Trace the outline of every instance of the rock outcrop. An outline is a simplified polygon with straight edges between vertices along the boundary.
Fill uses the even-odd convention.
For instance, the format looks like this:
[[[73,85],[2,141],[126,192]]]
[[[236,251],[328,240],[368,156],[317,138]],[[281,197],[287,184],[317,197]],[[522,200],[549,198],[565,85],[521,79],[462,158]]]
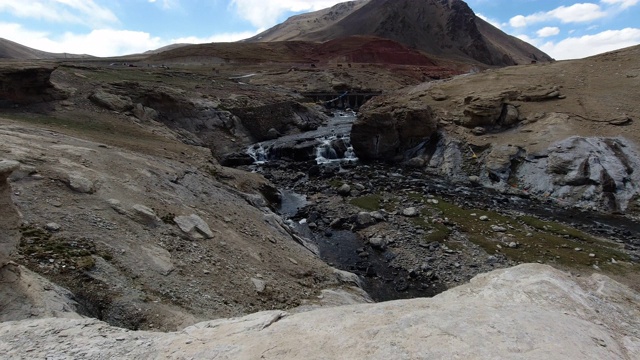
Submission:
[[[52,72],[57,68],[53,66],[35,65],[22,65],[18,67],[7,65],[3,65],[0,69],[0,108],[18,105],[24,105],[47,102],[66,98],[67,94],[53,84],[50,79]]]
[[[413,106],[409,103],[404,106],[387,102],[379,102],[374,99],[362,107],[360,116],[353,125],[351,132],[351,143],[358,157],[363,160],[402,160],[412,156],[405,152],[425,144],[436,132],[438,125],[438,120],[430,107]]]
[[[293,314],[277,310],[257,313],[240,318],[224,319],[200,323],[176,333],[133,332],[113,327],[96,320],[43,319],[0,323],[0,351],[8,358],[150,358],[335,359],[463,358],[578,359],[636,359],[640,354],[640,294],[602,275],[578,278],[544,265],[528,264],[476,276],[469,284],[452,289],[433,298],[421,298],[373,304],[345,306]]]

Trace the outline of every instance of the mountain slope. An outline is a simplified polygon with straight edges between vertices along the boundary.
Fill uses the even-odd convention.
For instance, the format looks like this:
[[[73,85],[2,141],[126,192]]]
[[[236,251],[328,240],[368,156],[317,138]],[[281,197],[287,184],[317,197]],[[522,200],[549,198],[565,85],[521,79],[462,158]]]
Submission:
[[[549,56],[532,46],[499,30],[477,17],[465,2],[460,0],[370,0],[344,3],[325,10],[293,17],[279,25],[246,41],[302,40],[322,42],[354,35],[367,35],[390,39],[427,53],[459,60],[472,60],[483,64],[500,66],[552,60]]]
[[[47,59],[76,58],[92,57],[89,55],[82,55],[63,53],[51,53],[31,48],[3,38],[0,38],[0,59],[15,59],[24,60]]]

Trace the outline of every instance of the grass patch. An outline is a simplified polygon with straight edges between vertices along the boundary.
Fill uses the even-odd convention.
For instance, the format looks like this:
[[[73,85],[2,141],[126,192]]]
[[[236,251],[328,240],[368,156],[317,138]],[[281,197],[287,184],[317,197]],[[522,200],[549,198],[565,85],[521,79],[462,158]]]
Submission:
[[[111,255],[105,252],[98,252],[95,246],[92,242],[85,240],[73,240],[61,237],[55,236],[44,230],[33,227],[27,226],[21,228],[21,239],[19,245],[19,252],[32,264],[54,264],[58,266],[58,271],[74,270],[87,270],[92,268],[96,264],[92,256],[96,255],[111,259]]]
[[[371,211],[375,211],[379,210],[382,200],[382,196],[378,194],[370,194],[372,195],[367,195],[351,199],[349,203],[364,210]]]
[[[484,249],[488,254],[501,253],[510,259],[519,262],[537,262],[555,264],[572,268],[590,268],[595,265],[608,272],[619,273],[626,271],[624,265],[611,263],[612,258],[618,261],[628,261],[629,257],[617,248],[617,244],[598,239],[581,231],[559,223],[545,221],[529,216],[525,216],[515,219],[490,211],[464,209],[454,204],[439,199],[438,204],[429,204],[441,212],[443,216],[454,222],[470,241]],[[507,228],[507,232],[495,232],[490,226],[495,225]],[[513,241],[519,245],[515,248],[511,248],[507,245]],[[479,221],[482,215],[488,216],[489,221]],[[533,236],[526,236],[529,232]],[[576,248],[582,249],[577,252]],[[531,228],[535,229],[532,233]]]

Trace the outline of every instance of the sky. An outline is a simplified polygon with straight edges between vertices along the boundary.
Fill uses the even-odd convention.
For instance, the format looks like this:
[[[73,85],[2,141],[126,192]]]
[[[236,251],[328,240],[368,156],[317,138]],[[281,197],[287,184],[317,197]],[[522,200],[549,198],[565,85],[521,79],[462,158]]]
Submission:
[[[326,8],[342,1],[320,0],[0,0],[0,37],[40,50],[58,53],[90,54],[96,56],[112,56],[138,53],[175,43],[199,43],[235,41],[252,36],[296,14]],[[507,33],[529,42],[558,60],[580,58],[633,45],[640,44],[640,0],[555,0],[466,0],[477,15]]]

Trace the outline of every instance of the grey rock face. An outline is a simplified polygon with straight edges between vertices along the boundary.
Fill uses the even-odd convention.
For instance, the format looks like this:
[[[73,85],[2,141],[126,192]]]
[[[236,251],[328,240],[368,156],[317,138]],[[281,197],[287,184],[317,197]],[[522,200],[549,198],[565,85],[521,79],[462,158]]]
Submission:
[[[570,137],[551,146],[544,155],[533,158],[521,165],[516,174],[519,183],[531,193],[540,195],[547,194],[553,197],[557,197],[570,204],[588,208],[596,207],[601,210],[618,211],[624,211],[633,197],[640,191],[640,174],[637,170],[640,165],[640,154],[634,145],[623,138],[577,137]]]

